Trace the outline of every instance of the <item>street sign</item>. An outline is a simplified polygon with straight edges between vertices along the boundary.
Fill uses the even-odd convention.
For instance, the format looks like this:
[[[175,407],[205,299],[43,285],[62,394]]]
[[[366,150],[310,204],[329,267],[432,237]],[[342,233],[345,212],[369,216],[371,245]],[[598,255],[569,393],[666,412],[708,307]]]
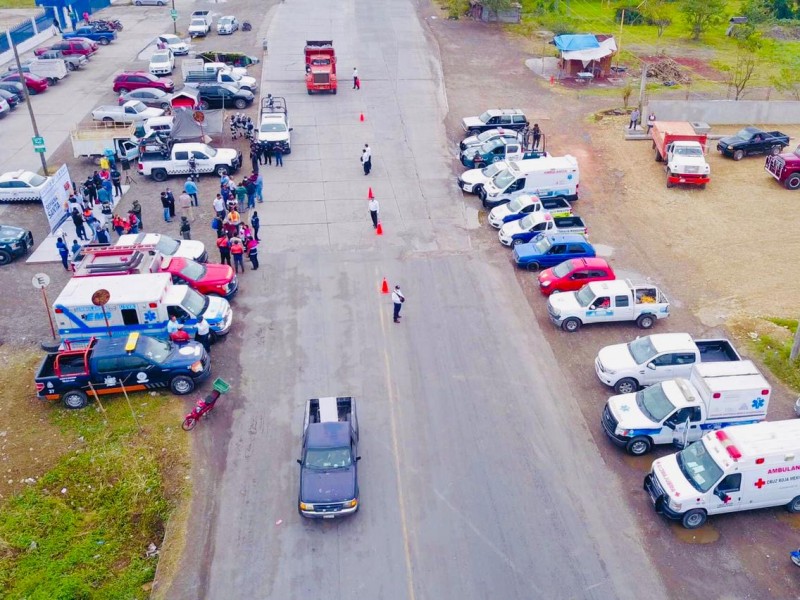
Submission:
[[[44,138],[40,136],[36,136],[32,137],[32,142],[34,146],[35,147],[40,146],[44,146],[45,144]]]
[[[37,153],[44,153],[46,152],[46,148],[42,146],[40,147],[34,147],[34,151]]]
[[[42,289],[47,287],[50,283],[50,278],[47,274],[43,273],[37,273],[32,280],[32,284],[35,289]]]
[[[173,21],[177,21],[178,17],[178,11],[174,9],[170,11],[170,14]]]

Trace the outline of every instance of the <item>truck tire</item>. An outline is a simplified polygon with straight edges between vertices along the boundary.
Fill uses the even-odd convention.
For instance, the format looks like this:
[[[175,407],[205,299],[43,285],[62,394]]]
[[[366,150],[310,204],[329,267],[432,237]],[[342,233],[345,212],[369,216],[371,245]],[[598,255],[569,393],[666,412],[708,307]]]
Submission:
[[[202,110],[204,111],[209,109],[209,105],[207,101],[201,99],[199,102],[198,107]]]
[[[168,102],[162,102],[160,106],[161,109],[166,111],[166,110],[171,108],[171,104]]]
[[[745,152],[743,150],[739,149],[734,151],[732,157],[734,161],[740,161],[745,156]]]
[[[82,409],[88,405],[88,397],[82,390],[71,390],[66,392],[62,396],[62,402],[65,407],[69,409]]]
[[[468,130],[467,136],[476,136],[480,134],[482,130],[478,129],[473,129],[475,128]]]
[[[136,0],[135,5],[138,6],[142,6],[142,4],[140,0]]]
[[[129,92],[128,88],[122,87],[118,89],[120,94],[125,94]]]
[[[662,157],[658,148],[655,148],[655,161],[658,162],[662,162]]]
[[[538,262],[534,261],[532,262],[527,264],[525,267],[526,270],[535,271],[536,271],[540,270],[541,266]]]
[[[173,393],[177,395],[185,395],[190,393],[194,390],[195,386],[194,380],[187,376],[183,375],[179,375],[170,380],[170,388]]]
[[[68,62],[66,64],[68,70],[71,71],[75,71],[76,69],[76,65],[75,67],[74,63]]]
[[[516,238],[514,240],[513,238],[511,245],[512,247],[525,243],[522,239]]]
[[[627,443],[625,448],[628,453],[634,456],[641,456],[648,453],[652,448],[652,440],[648,437],[644,436],[640,436],[632,439]]]
[[[312,95],[312,91],[311,89],[307,89],[307,93],[308,95]]]
[[[99,44],[104,46],[109,44],[110,42],[108,38],[102,37],[104,38],[100,38],[98,41]]]
[[[154,181],[161,182],[165,181],[168,177],[167,171],[164,169],[152,169],[151,176]]]
[[[113,118],[109,117],[103,117],[102,121],[106,123],[110,123],[113,122]]]
[[[485,186],[478,184],[473,187],[473,194],[480,196],[481,190],[483,190]]]
[[[704,525],[707,519],[707,514],[705,510],[699,509],[693,509],[688,511],[682,516],[681,521],[684,528],[689,529],[696,529]]]
[[[247,106],[247,102],[245,100],[241,99],[237,99],[234,103],[234,107],[240,110],[244,110]]]
[[[624,394],[633,393],[637,391],[639,387],[638,383],[635,379],[631,378],[623,378],[616,382],[613,387],[614,391],[618,394]]]
[[[638,327],[644,329],[648,329],[652,328],[656,320],[654,316],[650,314],[644,314],[640,315],[636,322]]]
[[[59,81],[58,79],[51,77],[47,77],[46,79],[48,83],[48,85],[52,87],[53,86]]]
[[[674,187],[674,183],[669,180],[669,179],[672,175],[671,171],[667,170],[667,174],[666,185],[667,188],[671,188]]]
[[[221,177],[222,175],[231,171],[231,168],[225,165],[217,165],[214,167],[214,171],[217,176]]]
[[[796,190],[800,188],[800,173],[796,173],[789,176],[786,180],[784,185],[787,189],[792,190]]]
[[[796,496],[787,506],[787,510],[791,513],[800,513],[800,496]]]
[[[779,155],[782,151],[783,150],[783,146],[779,145],[773,145],[770,149],[769,154],[773,156]]]
[[[564,321],[561,326],[562,330],[572,333],[577,332],[580,328],[582,324],[580,320],[576,318],[572,317]]]
[[[0,266],[8,264],[12,261],[12,255],[8,252],[4,250],[0,250]]]

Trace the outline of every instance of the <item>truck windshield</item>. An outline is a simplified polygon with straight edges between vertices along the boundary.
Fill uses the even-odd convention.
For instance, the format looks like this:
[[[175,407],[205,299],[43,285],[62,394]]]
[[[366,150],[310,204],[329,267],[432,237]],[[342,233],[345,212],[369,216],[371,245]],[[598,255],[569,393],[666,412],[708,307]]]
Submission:
[[[191,24],[190,26],[205,27],[206,23],[204,19],[192,19]]]
[[[674,148],[674,154],[679,156],[696,157],[703,157],[703,152],[700,147],[690,146],[679,146]]]
[[[171,256],[175,254],[178,250],[179,246],[179,242],[165,235],[161,235],[159,240],[156,245],[156,249],[163,255]]]
[[[734,137],[745,141],[749,141],[751,137],[751,132],[746,128],[744,128],[736,133]]]
[[[482,169],[481,173],[486,177],[491,179],[493,177],[500,171],[505,168],[501,163],[493,163]]]
[[[273,120],[272,122],[263,122],[260,127],[260,132],[265,133],[275,133],[286,132],[286,126],[282,123],[278,121]]]
[[[160,364],[166,360],[170,353],[171,347],[170,343],[164,341],[160,341],[153,338],[145,337],[140,337],[137,343],[136,348],[137,353],[143,356],[145,356]]]
[[[338,448],[329,448],[307,449],[304,462],[304,466],[311,469],[317,469],[321,470],[328,469],[346,468],[350,467],[352,463],[351,453],[349,447],[342,447]]]
[[[179,271],[183,276],[192,281],[200,281],[205,275],[207,270],[205,266],[196,262],[192,261],[186,263],[184,267]]]
[[[492,117],[492,116],[488,111],[486,112],[485,112],[479,116],[479,120],[484,123],[488,123],[488,122]]]
[[[641,337],[629,343],[628,348],[636,364],[644,364],[653,358],[657,353],[649,337]]]
[[[189,288],[187,288],[185,297],[181,303],[181,306],[191,315],[195,317],[202,315],[204,313],[208,306],[209,301],[207,297]]]
[[[561,263],[554,267],[552,271],[555,276],[560,278],[565,276],[571,272],[575,267],[572,260],[568,260]]]
[[[504,169],[496,174],[492,179],[493,185],[499,189],[499,190],[503,190],[516,180],[516,176],[508,169]]]
[[[594,301],[596,296],[594,292],[589,285],[585,285],[576,293],[576,298],[579,305],[584,308],[588,306]]]
[[[706,492],[714,486],[723,474],[722,470],[708,452],[702,440],[692,444],[680,452],[676,455],[677,463],[681,471],[694,488],[701,492]]]
[[[675,407],[669,400],[663,390],[662,386],[659,384],[644,389],[636,394],[636,402],[641,411],[653,422],[659,423],[674,411]]]

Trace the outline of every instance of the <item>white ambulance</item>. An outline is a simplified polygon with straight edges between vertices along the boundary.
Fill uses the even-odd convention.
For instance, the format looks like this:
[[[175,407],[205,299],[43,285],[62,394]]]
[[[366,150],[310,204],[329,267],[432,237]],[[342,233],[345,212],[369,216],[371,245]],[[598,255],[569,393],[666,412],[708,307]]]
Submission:
[[[800,512],[800,419],[733,426],[708,433],[682,451],[656,460],[644,481],[644,488],[648,493],[656,511],[672,519],[680,520],[685,529],[694,529],[703,525],[709,515],[761,508],[784,506],[792,513]]]
[[[579,178],[579,171],[577,159],[570,155],[556,157],[545,157],[508,162],[508,168],[495,174],[478,192],[484,208],[492,208],[506,203],[522,193],[535,195],[542,199],[558,197],[571,201],[578,200]]]
[[[605,432],[612,442],[634,455],[642,455],[650,451],[654,444],[674,444],[681,448],[696,440],[709,431],[733,425],[759,422],[766,418],[772,388],[752,362],[746,360],[727,363],[698,363],[693,366],[689,379],[677,378],[658,383],[638,392],[613,396],[609,398],[602,414],[601,422]]]

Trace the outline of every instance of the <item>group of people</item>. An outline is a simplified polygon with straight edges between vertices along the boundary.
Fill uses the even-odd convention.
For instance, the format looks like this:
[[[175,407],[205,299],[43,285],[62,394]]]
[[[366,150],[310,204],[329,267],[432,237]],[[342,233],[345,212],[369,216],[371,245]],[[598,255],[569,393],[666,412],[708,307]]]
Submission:
[[[231,139],[243,138],[249,140],[255,139],[255,126],[251,117],[244,115],[241,113],[237,113],[230,116],[229,121],[231,135]]]
[[[216,244],[220,254],[220,262],[233,267],[236,273],[244,271],[244,259],[245,253],[250,261],[253,270],[257,270],[259,266],[258,257],[258,248],[259,244],[258,233],[260,222],[257,211],[253,211],[250,220],[250,225],[244,223],[240,214],[236,208],[235,203],[231,203],[228,212],[223,220],[215,217],[217,227],[217,239]]]
[[[271,142],[259,141],[254,139],[250,141],[250,158],[253,172],[258,172],[260,166],[272,165],[274,160],[275,166],[283,166],[283,156],[286,152],[287,148],[285,142]]]

